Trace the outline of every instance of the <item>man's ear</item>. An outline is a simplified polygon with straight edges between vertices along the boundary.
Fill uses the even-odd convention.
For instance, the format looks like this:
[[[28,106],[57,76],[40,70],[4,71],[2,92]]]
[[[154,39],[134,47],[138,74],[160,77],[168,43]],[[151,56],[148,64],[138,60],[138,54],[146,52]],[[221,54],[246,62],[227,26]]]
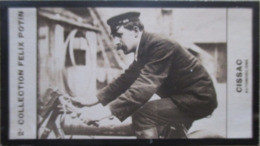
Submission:
[[[135,37],[138,37],[140,31],[139,27],[135,26],[134,25],[133,29],[135,33]]]

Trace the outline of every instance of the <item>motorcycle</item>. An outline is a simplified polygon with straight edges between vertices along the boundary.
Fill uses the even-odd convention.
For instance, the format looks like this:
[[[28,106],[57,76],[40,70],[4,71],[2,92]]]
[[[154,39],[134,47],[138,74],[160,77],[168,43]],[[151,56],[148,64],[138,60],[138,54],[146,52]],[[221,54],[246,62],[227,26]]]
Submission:
[[[63,94],[57,90],[49,89],[49,96],[51,97],[49,102],[40,108],[39,113],[41,118],[39,124],[37,125],[38,131],[38,139],[47,139],[51,137],[50,134],[53,133],[55,139],[67,139],[65,138],[73,139],[73,135],[86,135],[91,137],[96,136],[105,136],[136,137],[131,124],[125,124],[105,126],[100,125],[99,122],[104,119],[97,121],[83,121],[79,118],[82,112],[83,111],[90,107],[78,107],[73,104],[71,98],[73,98]],[[159,128],[158,127],[159,139],[170,139],[179,138],[187,139],[210,138],[224,138],[217,134],[211,132],[207,130],[199,130],[189,133],[185,125],[181,124],[179,125],[167,125],[167,127]],[[105,119],[108,120],[114,120],[112,119]]]

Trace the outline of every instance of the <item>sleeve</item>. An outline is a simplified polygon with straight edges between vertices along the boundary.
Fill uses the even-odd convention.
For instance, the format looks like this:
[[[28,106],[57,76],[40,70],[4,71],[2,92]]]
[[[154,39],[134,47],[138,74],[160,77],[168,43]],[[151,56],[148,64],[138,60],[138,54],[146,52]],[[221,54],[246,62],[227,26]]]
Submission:
[[[121,94],[127,90],[137,77],[138,74],[136,68],[135,62],[131,64],[127,70],[125,70],[125,72],[112,82],[108,85],[102,89],[101,89],[97,95],[98,100],[99,100],[104,107],[106,105],[113,100]]]
[[[140,74],[133,84],[132,84],[128,90],[122,94],[116,99],[110,103],[110,109],[113,115],[114,115],[121,121],[125,120],[126,118],[132,114],[151,98],[152,95],[156,92],[158,87],[162,84],[163,80],[168,76],[168,73],[172,60],[173,49],[166,45],[158,45],[153,47],[157,49],[151,49],[150,54],[148,61],[141,70]]]

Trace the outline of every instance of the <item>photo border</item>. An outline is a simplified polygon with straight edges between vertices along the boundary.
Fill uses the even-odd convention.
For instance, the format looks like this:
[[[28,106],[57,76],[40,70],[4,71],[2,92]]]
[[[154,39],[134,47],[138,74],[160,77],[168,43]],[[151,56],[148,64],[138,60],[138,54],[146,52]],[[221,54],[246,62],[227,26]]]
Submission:
[[[141,1],[69,1],[6,1],[4,2],[0,2],[1,14],[1,76],[1,123],[1,136],[2,144],[6,145],[13,144],[32,144],[39,145],[54,144],[71,144],[98,145],[125,144],[129,145],[140,144],[201,144],[257,144],[259,139],[259,92],[259,2],[240,2],[236,1],[232,2],[216,2],[188,1]],[[12,140],[8,139],[9,123],[9,92],[8,94],[9,86],[9,75],[8,58],[9,60],[8,43],[9,39],[8,32],[8,8],[13,7],[83,7],[127,7],[131,8],[132,7],[149,7],[154,8],[158,7],[179,8],[252,8],[253,12],[253,43],[252,41],[253,48],[252,52],[253,62],[253,113],[252,117],[253,119],[253,138],[239,139],[228,138],[226,139],[158,139],[151,140],[149,139],[139,140],[141,139],[134,140],[102,139],[95,140],[89,139],[75,139],[70,140],[66,139],[58,140],[59,139],[47,140],[36,139],[34,140]]]

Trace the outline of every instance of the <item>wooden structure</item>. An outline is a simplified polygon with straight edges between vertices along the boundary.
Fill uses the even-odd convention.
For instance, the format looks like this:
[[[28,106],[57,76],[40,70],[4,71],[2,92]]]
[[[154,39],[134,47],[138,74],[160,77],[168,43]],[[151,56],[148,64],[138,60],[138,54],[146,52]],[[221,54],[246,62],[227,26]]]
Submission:
[[[41,8],[38,12],[38,82],[38,96],[43,103],[47,102],[50,99],[45,99],[45,93],[48,88],[52,88],[57,89],[64,93],[67,93],[71,96],[89,96],[94,95],[95,87],[88,85],[95,85],[95,74],[96,62],[97,38],[99,31],[98,29],[87,23],[89,19],[85,19],[68,10],[60,8]],[[87,8],[83,13],[88,13]],[[86,91],[91,91],[94,93],[88,92]]]
[[[95,97],[97,88],[100,89],[121,73],[124,65],[122,62],[122,57],[113,49],[109,35],[104,25],[95,9],[91,8],[39,8],[38,11],[38,84],[38,101],[44,104],[51,100],[45,95],[47,90],[50,88],[59,90],[63,93],[76,97],[82,97],[87,100]],[[98,87],[97,84],[97,78],[98,82]]]

